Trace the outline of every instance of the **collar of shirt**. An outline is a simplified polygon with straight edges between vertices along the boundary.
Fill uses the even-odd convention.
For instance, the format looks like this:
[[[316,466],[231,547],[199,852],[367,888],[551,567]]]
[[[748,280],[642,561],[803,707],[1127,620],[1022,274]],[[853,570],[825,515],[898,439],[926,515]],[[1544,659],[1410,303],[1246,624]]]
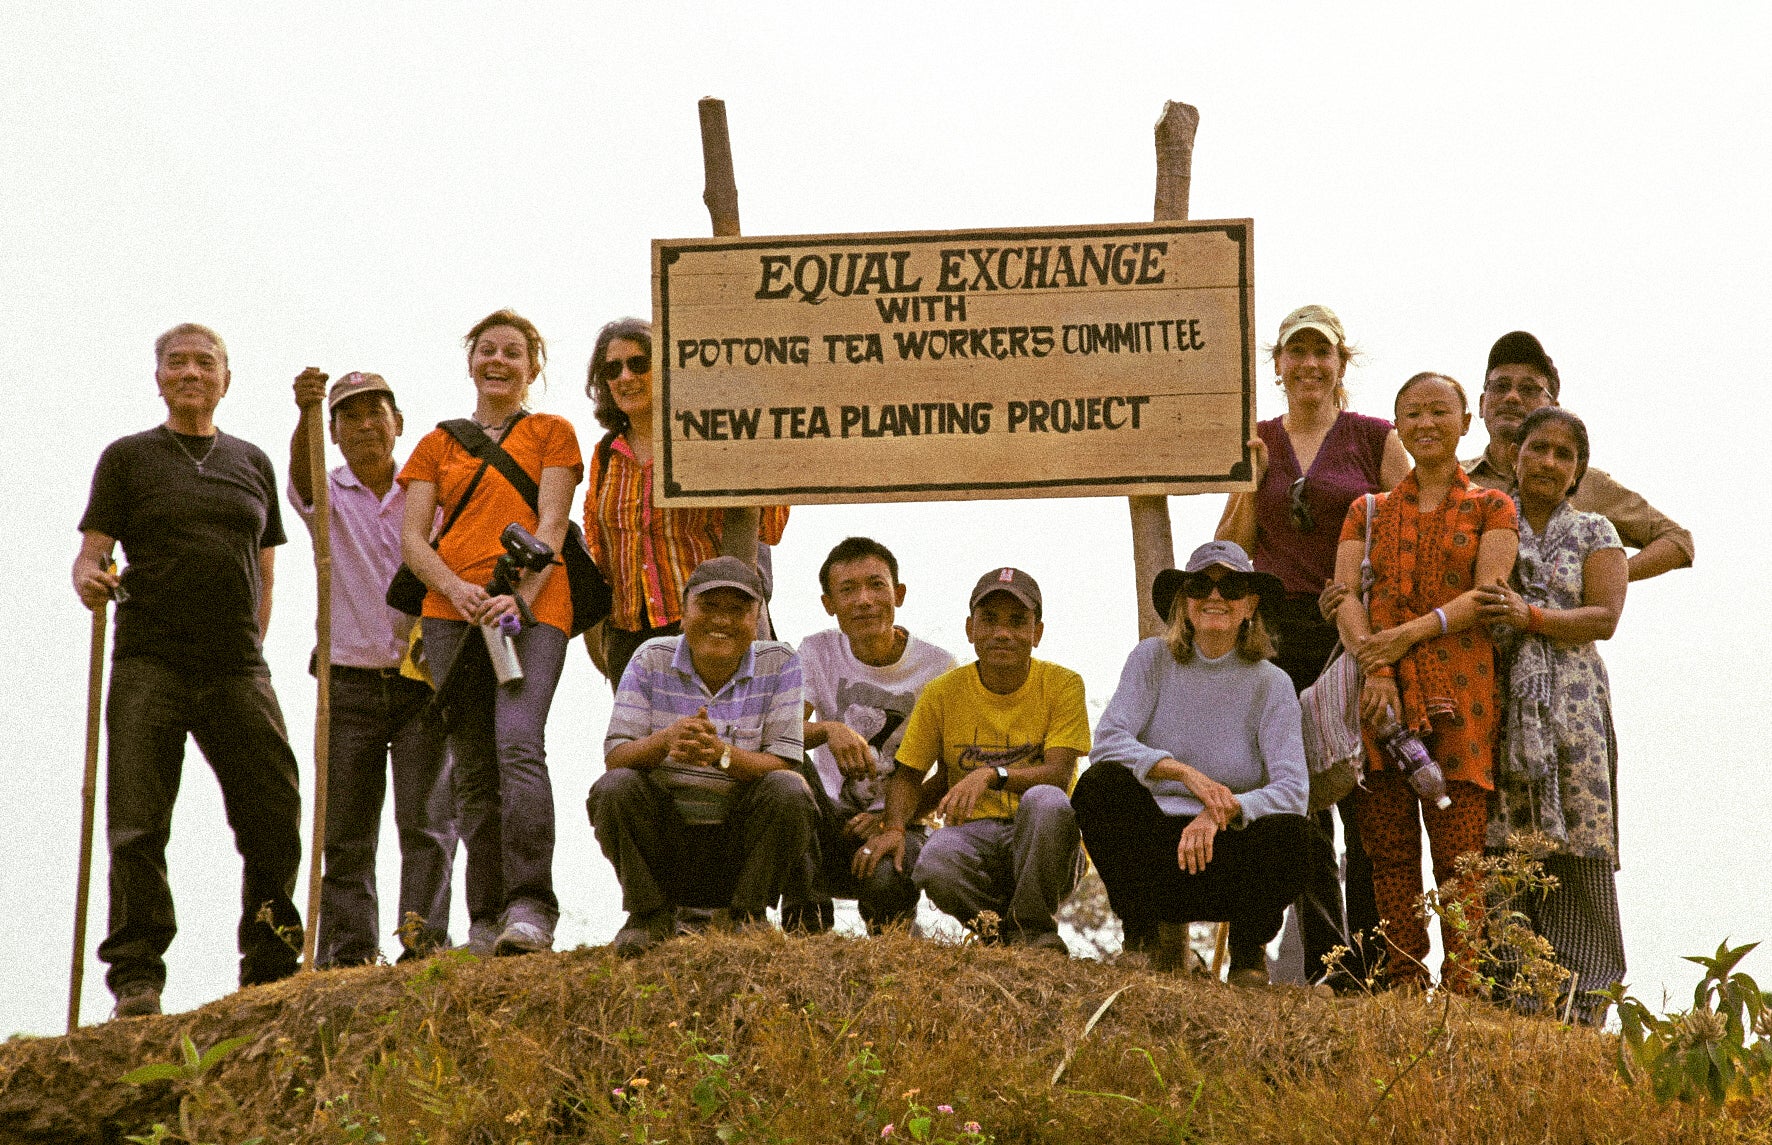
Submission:
[[[672,668],[686,678],[694,681],[710,698],[714,698],[753,676],[755,667],[754,644],[748,646],[738,666],[731,677],[718,692],[711,691],[696,671],[688,644],[687,635],[678,638],[671,662]]]

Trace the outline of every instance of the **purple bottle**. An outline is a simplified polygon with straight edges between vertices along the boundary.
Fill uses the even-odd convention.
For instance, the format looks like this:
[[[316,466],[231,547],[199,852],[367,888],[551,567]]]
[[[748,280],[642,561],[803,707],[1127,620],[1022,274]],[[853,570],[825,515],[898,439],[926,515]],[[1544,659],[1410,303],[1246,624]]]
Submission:
[[[1430,755],[1420,737],[1400,724],[1391,710],[1386,707],[1384,721],[1375,730],[1379,746],[1386,760],[1404,774],[1411,786],[1424,803],[1431,803],[1441,811],[1451,806],[1442,771]]]

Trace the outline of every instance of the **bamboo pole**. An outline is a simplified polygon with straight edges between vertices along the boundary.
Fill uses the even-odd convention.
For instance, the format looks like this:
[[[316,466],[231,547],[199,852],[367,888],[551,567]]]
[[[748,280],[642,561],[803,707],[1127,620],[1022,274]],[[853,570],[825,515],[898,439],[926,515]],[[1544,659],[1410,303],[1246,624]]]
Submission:
[[[67,1031],[70,1035],[78,1028],[85,959],[85,949],[91,875],[99,747],[102,722],[102,705],[104,685],[104,656],[109,610],[108,601],[92,611],[87,720],[76,897],[67,1017]]]
[[[329,773],[331,589],[329,482],[326,466],[325,417],[320,408],[314,408],[309,419],[308,461],[316,527],[313,531],[317,595],[316,654],[317,697],[315,722],[313,822],[307,912],[303,936],[302,969],[307,972],[315,968],[322,884]]]
[[[1193,144],[1200,117],[1196,107],[1168,100],[1155,127],[1157,170],[1153,216],[1155,221],[1185,220],[1188,216]],[[1128,498],[1133,542],[1135,589],[1141,639],[1163,633],[1167,619],[1157,615],[1150,601],[1149,589],[1158,571],[1174,566],[1174,544],[1166,496],[1133,496]]]

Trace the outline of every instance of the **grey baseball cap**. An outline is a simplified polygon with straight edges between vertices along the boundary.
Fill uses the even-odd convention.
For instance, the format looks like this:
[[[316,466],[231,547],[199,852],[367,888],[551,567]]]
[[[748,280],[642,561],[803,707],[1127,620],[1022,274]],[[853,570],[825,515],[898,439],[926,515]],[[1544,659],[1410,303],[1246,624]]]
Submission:
[[[698,565],[687,581],[684,594],[686,599],[717,588],[731,588],[743,592],[761,604],[768,599],[759,573],[747,563],[733,556],[718,556],[705,561]]]

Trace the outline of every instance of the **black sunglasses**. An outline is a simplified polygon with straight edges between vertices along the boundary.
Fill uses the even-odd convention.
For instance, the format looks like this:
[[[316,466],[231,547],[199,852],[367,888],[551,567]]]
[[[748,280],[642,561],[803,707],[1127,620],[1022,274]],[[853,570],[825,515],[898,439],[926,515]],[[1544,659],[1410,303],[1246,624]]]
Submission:
[[[637,377],[649,374],[651,369],[650,355],[631,355],[624,359],[607,359],[597,367],[595,376],[598,381],[606,383],[612,382],[620,377],[624,366],[633,375]]]
[[[1291,522],[1295,529],[1301,533],[1311,533],[1316,525],[1314,515],[1305,499],[1306,477],[1302,476],[1289,486],[1288,495],[1288,511]]]
[[[1232,572],[1216,578],[1203,574],[1190,574],[1181,585],[1181,592],[1190,599],[1199,600],[1207,599],[1216,588],[1223,601],[1232,602],[1242,599],[1253,591],[1251,580],[1244,574]]]

